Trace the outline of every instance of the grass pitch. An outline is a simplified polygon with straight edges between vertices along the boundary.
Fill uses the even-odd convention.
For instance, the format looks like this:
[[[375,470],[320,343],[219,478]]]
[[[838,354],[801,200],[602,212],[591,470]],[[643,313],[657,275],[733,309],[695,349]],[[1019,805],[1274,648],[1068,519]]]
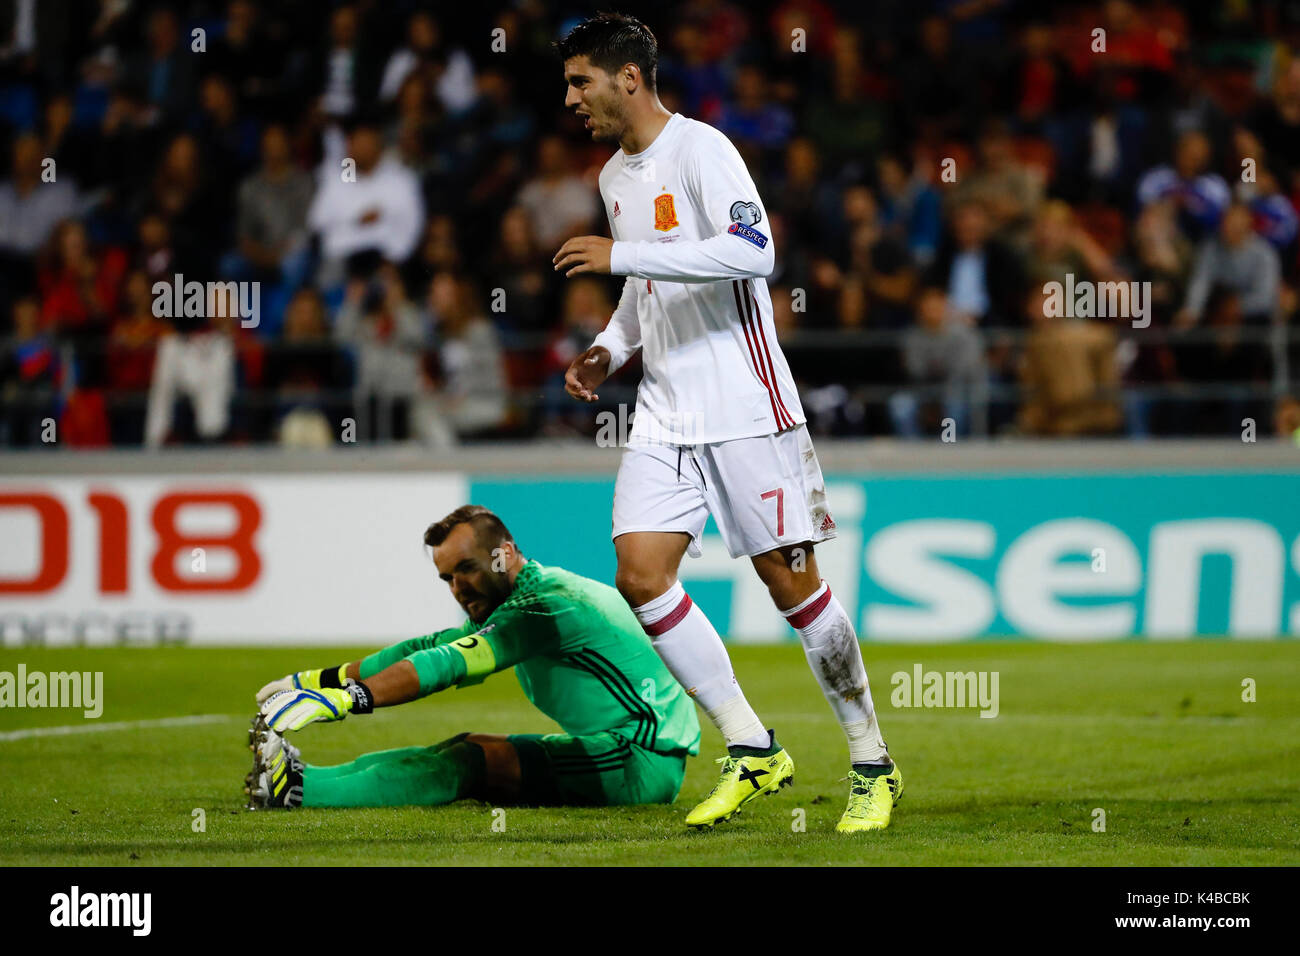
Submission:
[[[711,785],[722,743],[709,725],[676,805],[609,809],[505,809],[470,800],[439,808],[245,812],[241,790],[250,759],[244,742],[256,687],[291,670],[355,659],[362,649],[0,649],[0,671],[103,670],[105,709],[97,722],[70,710],[0,709],[0,865],[302,865],[346,863],[466,865],[812,865],[1261,865],[1300,864],[1300,649],[1295,642],[1205,641],[1074,645],[992,643],[933,646],[866,645],[864,650],[884,733],[906,779],[906,792],[888,832],[841,838],[832,831],[845,802],[847,758],[842,736],[796,645],[732,648],[737,673],[756,709],[776,730],[797,764],[795,786],[751,804],[737,819],[708,834],[685,831],[683,814]],[[296,739],[310,763],[336,763],[365,751],[438,741],[461,731],[548,732],[556,727],[527,703],[512,675],[503,673],[481,685],[336,724],[308,726]],[[1000,714],[983,720],[974,709],[899,709],[891,703],[891,674],[925,670],[999,672]],[[135,722],[212,714],[211,722],[158,727]],[[14,732],[61,724],[77,732],[33,737]],[[1256,702],[1242,701],[1244,678],[1256,681]],[[1098,807],[1105,812],[1105,832],[1093,829]],[[90,724],[129,724],[82,733]],[[195,810],[203,810],[205,829],[197,832]]]

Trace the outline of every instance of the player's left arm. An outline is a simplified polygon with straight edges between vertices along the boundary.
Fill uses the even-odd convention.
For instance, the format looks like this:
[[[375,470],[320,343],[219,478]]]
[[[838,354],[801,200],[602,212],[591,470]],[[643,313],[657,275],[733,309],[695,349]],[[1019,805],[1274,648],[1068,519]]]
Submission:
[[[555,617],[537,609],[520,609],[498,614],[484,627],[446,641],[422,647],[399,661],[385,664],[380,654],[348,666],[349,678],[342,688],[303,689],[274,694],[263,703],[261,712],[270,728],[281,733],[298,729],[312,722],[341,720],[349,714],[369,713],[376,707],[395,706],[456,686],[471,686],[530,657],[558,647],[559,635]],[[452,637],[444,632],[437,637]]]
[[[342,720],[350,714],[371,713],[375,707],[400,704],[420,697],[420,676],[408,657],[382,668],[364,679],[342,678],[340,684],[297,687],[273,693],[262,702],[260,714],[271,730],[281,734],[299,729],[313,722]],[[437,650],[445,644],[414,652],[413,656]],[[446,664],[454,677],[454,661],[447,660]],[[350,664],[336,669],[340,673],[359,664]]]
[[[462,677],[458,672],[456,657],[441,649],[475,634],[480,628],[467,619],[462,625],[419,638],[392,645],[347,666],[347,678],[366,683],[374,692],[376,706],[389,706],[407,702],[454,683]],[[425,667],[432,679],[423,681],[415,660],[425,661],[425,654],[435,653],[432,666]],[[430,690],[420,692],[426,683]]]
[[[484,626],[431,648],[418,651],[387,670],[401,669],[406,678],[393,681],[393,689],[414,690],[412,696],[401,699],[385,700],[381,705],[427,696],[452,686],[465,687],[480,683],[492,674],[509,669],[531,657],[551,651],[558,645],[559,634],[555,615],[540,607],[500,609]],[[372,680],[363,667],[362,678],[369,684]],[[415,687],[410,687],[409,678],[413,672]]]
[[[419,637],[404,640],[388,646],[358,661],[347,662],[338,666],[300,671],[267,683],[256,694],[257,703],[261,705],[272,695],[286,691],[340,689],[344,688],[348,679],[360,680],[363,668],[368,674],[375,674],[421,650],[451,641],[477,629],[468,619],[460,625]]]

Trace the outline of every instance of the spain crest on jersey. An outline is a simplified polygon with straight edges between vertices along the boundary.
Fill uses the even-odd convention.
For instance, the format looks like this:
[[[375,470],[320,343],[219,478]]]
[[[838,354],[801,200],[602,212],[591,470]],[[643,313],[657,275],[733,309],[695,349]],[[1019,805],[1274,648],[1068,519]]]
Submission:
[[[674,199],[672,193],[665,193],[656,197],[654,201],[655,216],[654,229],[661,231],[668,231],[678,226],[679,222],[675,213]]]

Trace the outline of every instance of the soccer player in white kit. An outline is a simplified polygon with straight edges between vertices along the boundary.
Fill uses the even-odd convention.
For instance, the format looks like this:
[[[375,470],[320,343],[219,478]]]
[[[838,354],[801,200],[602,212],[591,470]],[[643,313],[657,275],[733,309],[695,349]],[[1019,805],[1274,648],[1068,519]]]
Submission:
[[[579,24],[557,43],[568,85],[565,106],[583,118],[594,140],[620,145],[598,179],[613,239],[589,236],[568,239],[554,257],[555,268],[569,277],[586,273],[626,275],[620,300],[607,326],[566,372],[566,390],[578,400],[596,401],[595,389],[640,349],[644,364],[632,429],[616,478],[612,532],[618,564],[616,582],[670,671],[719,728],[728,750],[718,784],[686,818],[687,826],[706,828],[733,816],[748,801],[792,782],[794,763],[747,702],[718,633],[677,579],[684,554],[700,555],[700,536],[711,513],[732,557],[748,556],[778,608],[798,633],[811,668],[848,738],[851,764],[849,804],[837,828],[841,832],[883,829],[902,792],[902,780],[881,736],[855,630],[847,614],[818,574],[813,545],[835,536],[822,477],[790,370],[776,340],[766,279],[774,267],[774,252],[766,210],[742,159],[730,141],[716,129],[665,109],[656,94],[657,43],[649,29],[630,16],[604,13]]]

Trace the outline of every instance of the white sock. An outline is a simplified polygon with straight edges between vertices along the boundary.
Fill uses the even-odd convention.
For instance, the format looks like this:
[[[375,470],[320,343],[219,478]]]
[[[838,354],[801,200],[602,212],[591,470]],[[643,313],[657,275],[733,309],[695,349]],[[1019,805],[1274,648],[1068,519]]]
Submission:
[[[888,753],[877,724],[872,697],[857,637],[848,615],[823,580],[821,587],[805,601],[782,613],[799,634],[810,666],[848,739],[851,763],[859,763],[888,760]]]
[[[768,747],[770,742],[768,731],[747,702],[736,680],[725,646],[704,613],[693,603],[678,581],[664,594],[633,610],[667,668],[687,692],[701,707],[723,736],[727,746]]]

